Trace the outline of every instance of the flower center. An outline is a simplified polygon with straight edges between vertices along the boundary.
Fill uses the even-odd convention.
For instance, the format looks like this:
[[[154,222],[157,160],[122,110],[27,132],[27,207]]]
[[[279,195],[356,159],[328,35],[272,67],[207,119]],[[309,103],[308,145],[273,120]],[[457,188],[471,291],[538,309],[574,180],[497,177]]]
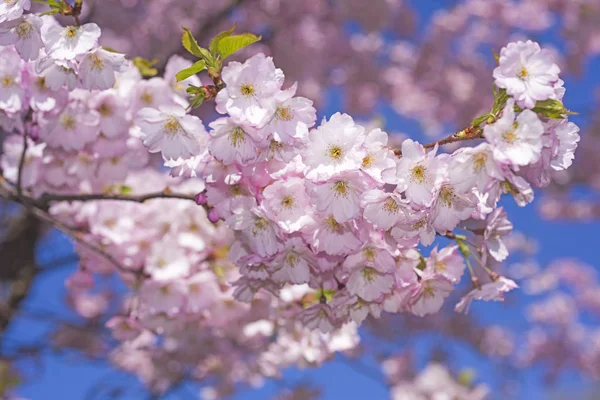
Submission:
[[[333,188],[336,192],[335,196],[338,197],[348,198],[349,185],[348,187],[348,181],[336,181],[334,184]]]
[[[328,156],[335,161],[339,161],[343,156],[343,150],[340,146],[334,145],[330,145],[328,149]]]
[[[371,166],[374,161],[374,157],[370,154],[369,154],[363,158],[362,163],[362,167],[365,168]]]
[[[486,153],[482,152],[480,152],[473,156],[473,164],[474,162],[473,168],[474,172],[478,172],[482,170],[486,164],[487,158],[488,157]]]
[[[416,165],[411,171],[411,177],[413,182],[423,183],[425,179],[426,172],[426,168],[422,165]]]
[[[440,262],[436,262],[435,265],[435,269],[438,273],[439,272],[443,271],[447,269],[447,267],[444,263]]]
[[[15,82],[14,77],[13,77],[9,75],[3,77],[2,81],[1,81],[3,86],[8,88],[9,87],[13,86],[13,85]]]
[[[506,131],[502,134],[502,138],[505,142],[509,143],[513,143],[517,138],[516,131],[519,125],[516,121],[513,125],[512,129],[508,131]]]
[[[430,285],[426,284],[423,291],[423,296],[427,298],[430,298],[435,296],[435,291]]]
[[[283,148],[283,143],[281,143],[275,140],[271,140],[269,148],[272,153],[279,151],[281,151]]]
[[[104,61],[96,54],[92,54],[90,57],[92,64],[91,69],[100,71],[103,70],[104,66]]]
[[[391,197],[384,202],[384,203],[382,207],[383,209],[384,210],[390,214],[397,214],[399,211],[399,206],[397,202]]]
[[[374,249],[372,247],[368,247],[363,250],[363,254],[366,260],[370,262],[374,262],[376,254]]]
[[[38,77],[35,83],[38,88],[41,89],[45,89],[47,88],[46,84],[45,77]]]
[[[247,97],[250,96],[251,96],[255,94],[255,89],[253,85],[251,84],[245,84],[240,87],[241,94]]]
[[[234,185],[232,185],[230,189],[230,193],[234,196],[238,196],[242,194],[242,190],[240,186],[241,185],[236,184]]]
[[[246,141],[245,134],[245,133],[242,128],[238,127],[234,127],[232,131],[229,136],[229,138],[230,142],[233,147],[238,147],[238,146]]]
[[[65,33],[68,38],[72,38],[76,35],[78,28],[74,26],[70,26],[66,28],[66,33]]]
[[[362,274],[364,278],[367,282],[372,282],[375,278],[376,270],[373,268],[369,267],[362,269]]]
[[[423,218],[421,219],[412,225],[413,229],[419,229],[423,228],[426,224],[427,222],[425,218]]]
[[[295,267],[298,261],[298,257],[296,253],[294,252],[290,252],[287,257],[287,261],[290,267]]]
[[[286,208],[291,208],[293,205],[294,201],[293,197],[287,195],[283,197],[281,201],[281,205]]]
[[[17,34],[20,39],[26,38],[27,39],[31,37],[31,34],[33,30],[33,27],[31,23],[24,21],[17,26],[16,31]]]
[[[325,221],[328,227],[331,232],[340,233],[342,229],[341,230],[341,225],[337,222],[333,216],[329,216]]]
[[[276,114],[277,118],[278,118],[285,121],[289,121],[293,119],[293,112],[291,108],[287,107],[279,106],[276,110]]]
[[[153,103],[153,96],[148,91],[144,91],[140,97],[141,101],[149,105]]]
[[[76,125],[76,121],[74,117],[72,115],[68,114],[62,114],[60,122],[64,129],[68,130],[72,130],[74,129]]]
[[[165,134],[172,137],[178,135],[181,131],[182,130],[181,126],[179,122],[175,116],[170,116],[167,120],[167,121],[163,126],[163,130],[164,134]]]
[[[110,105],[106,103],[102,103],[98,109],[97,111],[103,116],[105,117],[110,116],[113,114],[113,110],[111,106]]]
[[[260,232],[264,230],[265,230],[268,225],[268,222],[266,218],[262,217],[261,217],[257,219],[256,219],[254,224],[254,228],[252,232],[255,236]]]
[[[521,70],[517,73],[517,77],[521,79],[522,80],[524,80],[528,78],[529,74],[528,70],[524,67],[521,67]]]
[[[446,207],[451,207],[453,201],[456,196],[452,187],[448,186],[443,186],[440,191],[440,195],[439,196],[443,203]]]

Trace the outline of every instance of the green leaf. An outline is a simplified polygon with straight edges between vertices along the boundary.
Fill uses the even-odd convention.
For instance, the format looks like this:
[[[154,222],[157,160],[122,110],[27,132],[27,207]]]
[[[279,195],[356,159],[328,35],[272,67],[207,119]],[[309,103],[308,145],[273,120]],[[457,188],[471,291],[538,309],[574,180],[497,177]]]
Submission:
[[[132,189],[130,186],[124,185],[120,185],[118,188],[119,193],[123,195],[128,195],[132,193]]]
[[[102,46],[102,50],[103,49],[109,52],[121,54],[125,54],[111,47],[106,46]]]
[[[183,70],[179,71],[176,75],[177,82],[180,82],[206,69],[206,64],[204,60],[199,60],[191,66]]]
[[[495,60],[497,64],[499,64],[499,60],[500,58],[499,54],[497,54],[492,48],[492,52]]]
[[[203,103],[204,99],[204,94],[205,93],[201,92],[190,98],[190,105],[188,108],[188,109],[192,108],[196,108],[200,106]]]
[[[218,44],[220,40],[226,37],[228,37],[232,34],[236,27],[235,23],[232,28],[226,31],[221,32],[214,37],[211,41],[209,45],[209,49],[212,54],[215,56],[218,50]]]
[[[185,49],[192,54],[199,58],[205,59],[205,61],[210,62],[213,58],[209,51],[199,46],[196,40],[189,29],[184,27],[184,32],[182,38],[182,43]]]
[[[226,58],[237,51],[261,40],[261,36],[257,36],[253,34],[248,33],[244,34],[225,37],[219,40],[217,47],[217,52],[221,55],[222,59]]]
[[[51,15],[55,15],[59,13],[61,11],[59,10],[54,8],[50,10],[40,14],[40,16]]]
[[[474,127],[478,127],[484,122],[492,115],[488,113],[485,114],[481,115],[473,120],[471,123],[471,126]]]
[[[145,77],[152,77],[158,75],[158,70],[152,67],[158,63],[158,59],[148,60],[141,57],[135,57],[133,60],[133,64],[137,67],[141,75]]]
[[[558,100],[549,99],[542,101],[537,101],[535,107],[531,110],[547,118],[556,119],[564,119],[568,115],[573,115],[578,113],[567,110],[562,102]]]

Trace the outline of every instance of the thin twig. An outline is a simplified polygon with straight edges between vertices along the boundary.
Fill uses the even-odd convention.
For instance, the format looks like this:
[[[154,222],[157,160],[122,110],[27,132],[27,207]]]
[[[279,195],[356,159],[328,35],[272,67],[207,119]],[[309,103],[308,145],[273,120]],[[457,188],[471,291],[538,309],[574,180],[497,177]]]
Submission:
[[[26,208],[28,212],[35,216],[39,219],[50,224],[66,234],[72,236],[75,241],[87,248],[100,255],[112,264],[118,269],[123,272],[135,274],[139,274],[139,272],[128,269],[116,260],[116,259],[99,247],[85,240],[80,232],[68,226],[55,218],[36,204],[33,199],[21,195],[14,191],[12,187],[2,183],[6,182],[3,178],[0,182],[0,196],[1,196],[14,201],[20,204]]]
[[[433,148],[437,145],[443,145],[463,141],[470,140],[479,139],[483,138],[483,129],[480,127],[474,127],[470,126],[465,129],[461,131],[457,132],[437,141],[431,142],[423,145],[425,149]],[[401,156],[402,154],[400,149],[395,149],[393,150],[396,155]]]
[[[19,164],[17,180],[17,192],[21,197],[22,193],[22,178],[25,161],[26,157],[26,153],[28,149],[28,137],[26,131],[25,131],[23,135],[23,148],[20,159]]]
[[[140,195],[103,194],[102,193],[90,194],[67,195],[44,193],[35,202],[41,205],[46,205],[50,202],[57,201],[90,201],[103,200],[128,201],[142,203],[152,199],[181,199],[195,201],[195,197],[187,194],[173,193],[169,191],[160,191],[162,192],[157,192]]]

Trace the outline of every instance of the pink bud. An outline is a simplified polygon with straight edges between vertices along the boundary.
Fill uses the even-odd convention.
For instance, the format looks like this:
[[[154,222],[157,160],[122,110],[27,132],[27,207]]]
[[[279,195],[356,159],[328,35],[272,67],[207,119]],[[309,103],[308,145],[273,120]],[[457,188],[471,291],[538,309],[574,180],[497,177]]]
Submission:
[[[195,196],[195,200],[197,205],[205,205],[207,201],[207,197],[205,193],[204,192],[200,192]]]
[[[209,211],[208,216],[209,222],[216,223],[218,222],[220,218],[215,208],[213,208]]]

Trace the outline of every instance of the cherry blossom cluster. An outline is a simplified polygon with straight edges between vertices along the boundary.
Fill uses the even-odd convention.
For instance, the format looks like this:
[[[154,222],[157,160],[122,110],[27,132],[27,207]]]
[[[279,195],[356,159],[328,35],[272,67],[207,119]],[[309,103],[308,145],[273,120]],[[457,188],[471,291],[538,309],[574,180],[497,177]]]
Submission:
[[[472,385],[467,382],[460,382],[460,378],[454,377],[447,367],[442,364],[435,362],[431,362],[421,371],[415,376],[410,376],[407,358],[401,355],[400,356],[388,358],[382,363],[382,367],[391,387],[391,400],[416,399],[456,398],[474,400],[483,400],[489,398],[490,392],[489,388],[484,385]]]
[[[140,136],[151,152],[161,152],[174,175],[203,176],[207,189],[198,199],[211,207],[210,219],[222,219],[237,234],[229,255],[243,276],[234,283],[236,298],[249,302],[260,289],[276,295],[286,285],[309,284],[320,296],[297,316],[306,326],[329,332],[351,320],[360,323],[370,314],[378,318],[382,310],[390,312],[408,311],[420,316],[436,312],[460,280],[471,252],[463,238],[456,245],[433,251],[426,259],[417,249],[417,245],[430,246],[437,235],[450,236],[458,225],[474,234],[482,268],[486,269],[488,255],[501,262],[508,254],[501,238],[513,228],[498,203],[503,193],[511,193],[520,206],[533,200],[532,186],[548,185],[550,171],[569,168],[578,139],[578,127],[567,120],[562,102],[564,88],[551,54],[532,41],[511,43],[501,51],[494,76],[497,89],[495,111],[485,115],[487,123],[479,122],[456,135],[485,138],[485,143],[444,154],[409,139],[403,141],[399,158],[387,145],[388,135],[379,129],[367,131],[348,115],[337,113],[314,129],[315,111],[308,99],[295,97],[296,85],[283,89],[284,76],[269,57],[259,54],[242,63],[232,62],[221,71],[225,88],[216,95],[217,112],[227,115],[209,124],[210,131],[206,134],[198,118],[164,109],[143,108],[134,119],[141,130]],[[491,282],[476,287],[456,306],[459,311],[466,310],[473,299],[502,300],[504,293],[517,287],[513,282],[490,271]]]

